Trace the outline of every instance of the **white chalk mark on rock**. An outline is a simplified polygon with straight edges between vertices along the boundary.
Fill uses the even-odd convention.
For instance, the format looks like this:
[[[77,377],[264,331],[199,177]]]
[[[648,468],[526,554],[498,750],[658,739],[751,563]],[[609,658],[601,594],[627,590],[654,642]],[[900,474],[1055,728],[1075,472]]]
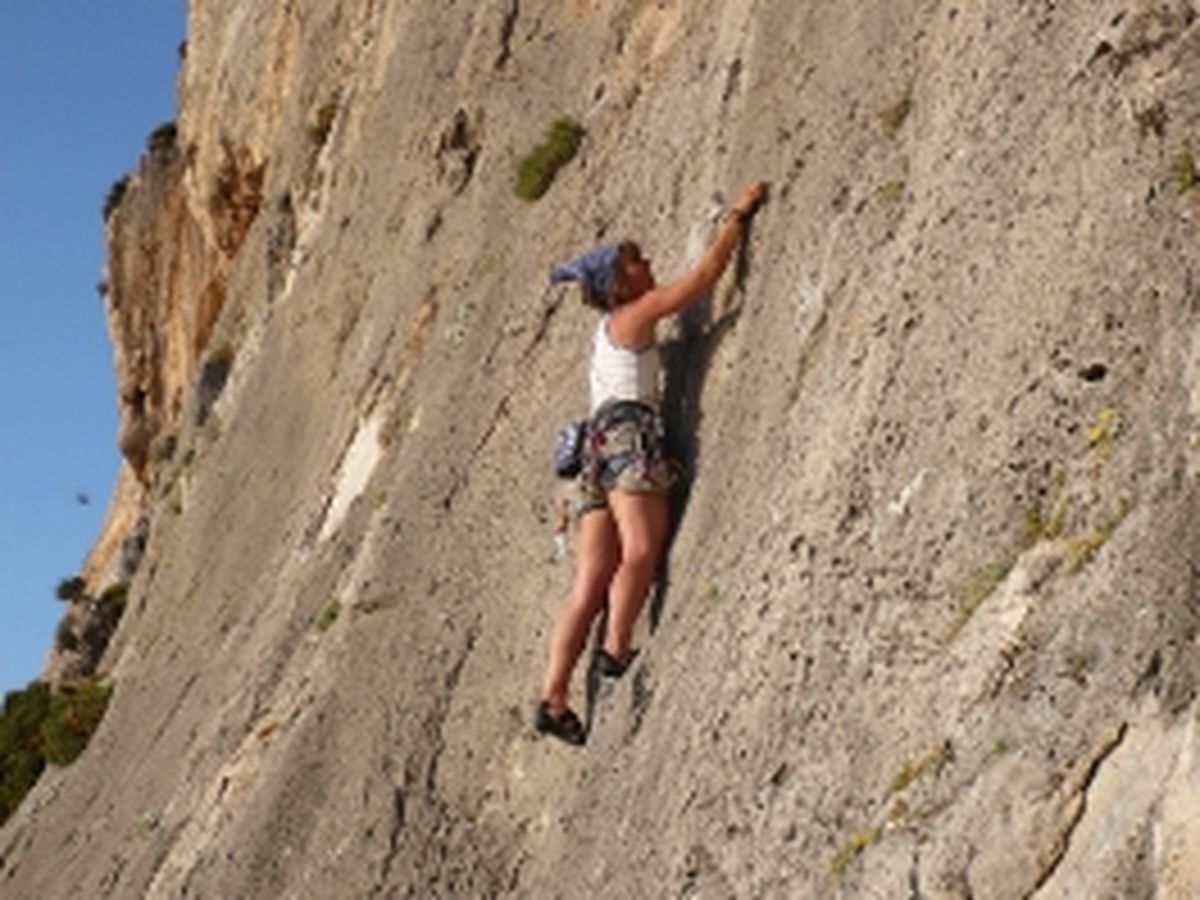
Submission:
[[[336,487],[320,537],[322,541],[331,536],[341,524],[352,503],[365,489],[382,454],[383,449],[379,439],[384,419],[381,411],[376,411],[370,418],[360,424],[341,462],[335,482]]]
[[[912,499],[922,486],[926,476],[926,470],[922,469],[901,491],[895,500],[888,505],[888,511],[899,518],[907,514],[909,505]]]

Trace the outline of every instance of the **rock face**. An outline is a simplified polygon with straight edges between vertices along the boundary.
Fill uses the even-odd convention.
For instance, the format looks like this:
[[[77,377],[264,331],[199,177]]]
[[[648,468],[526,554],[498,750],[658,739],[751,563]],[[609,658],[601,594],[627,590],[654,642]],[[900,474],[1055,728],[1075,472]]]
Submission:
[[[117,685],[103,725],[75,765],[46,775],[0,834],[0,891],[11,897],[1193,897],[1200,893],[1200,704],[1200,257],[1197,253],[1200,31],[1193,2],[896,2],[494,0],[429,5],[333,0],[251,4],[212,0],[193,5],[176,132],[146,155],[110,221],[110,296],[128,469],[92,568],[106,571],[140,517],[148,536],[122,621],[101,665]],[[572,292],[546,286],[549,266],[602,237],[634,236],[654,258],[660,280],[682,270],[703,244],[713,194],[762,176],[774,185],[736,267],[710,301],[664,331],[665,409],[688,474],[677,499],[678,527],[631,673],[587,702],[581,673],[574,703],[591,714],[590,742],[579,752],[532,736],[529,723],[550,624],[570,578],[553,545],[560,498],[548,467],[555,429],[585,406],[584,355],[593,321]],[[581,151],[537,204],[513,197],[515,162],[564,113],[588,129]]]

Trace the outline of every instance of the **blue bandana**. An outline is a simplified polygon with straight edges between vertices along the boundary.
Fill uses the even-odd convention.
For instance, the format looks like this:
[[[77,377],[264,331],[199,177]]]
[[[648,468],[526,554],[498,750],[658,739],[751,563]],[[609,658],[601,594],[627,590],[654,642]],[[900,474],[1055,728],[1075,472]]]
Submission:
[[[555,268],[550,275],[550,283],[557,284],[572,281],[582,282],[594,298],[602,301],[608,297],[616,270],[619,248],[619,244],[602,244]]]

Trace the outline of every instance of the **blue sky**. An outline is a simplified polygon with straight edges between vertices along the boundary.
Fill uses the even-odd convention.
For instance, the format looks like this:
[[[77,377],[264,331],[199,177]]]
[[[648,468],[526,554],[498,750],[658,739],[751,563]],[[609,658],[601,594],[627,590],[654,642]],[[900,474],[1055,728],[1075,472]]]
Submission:
[[[59,580],[78,571],[103,518],[118,465],[115,385],[103,303],[97,292],[104,256],[101,208],[111,183],[132,169],[152,129],[175,116],[175,84],[186,27],[186,0],[35,0],[4,4],[0,24],[0,395],[0,693],[23,686],[39,673],[63,607],[53,594]],[[79,491],[91,497],[89,505],[77,501]]]

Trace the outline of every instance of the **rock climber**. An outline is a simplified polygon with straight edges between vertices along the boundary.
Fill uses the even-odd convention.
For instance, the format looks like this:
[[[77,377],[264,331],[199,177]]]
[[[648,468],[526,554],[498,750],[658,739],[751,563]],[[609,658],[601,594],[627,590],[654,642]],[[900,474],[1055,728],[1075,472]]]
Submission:
[[[724,272],[751,216],[767,196],[766,182],[748,184],[725,214],[700,260],[681,277],[663,286],[657,285],[649,262],[635,242],[627,241],[599,246],[552,270],[551,283],[579,282],[585,304],[602,314],[593,338],[590,368],[590,412],[580,475],[575,570],[572,587],[553,627],[541,697],[535,713],[535,729],[573,744],[584,743],[585,725],[567,703],[570,677],[595,619],[607,602],[607,631],[593,663],[603,677],[620,678],[632,659],[631,639],[634,625],[658,571],[669,528],[669,494],[674,478],[663,448],[663,429],[658,397],[658,354],[655,333],[658,320],[684,309],[708,294]]]

